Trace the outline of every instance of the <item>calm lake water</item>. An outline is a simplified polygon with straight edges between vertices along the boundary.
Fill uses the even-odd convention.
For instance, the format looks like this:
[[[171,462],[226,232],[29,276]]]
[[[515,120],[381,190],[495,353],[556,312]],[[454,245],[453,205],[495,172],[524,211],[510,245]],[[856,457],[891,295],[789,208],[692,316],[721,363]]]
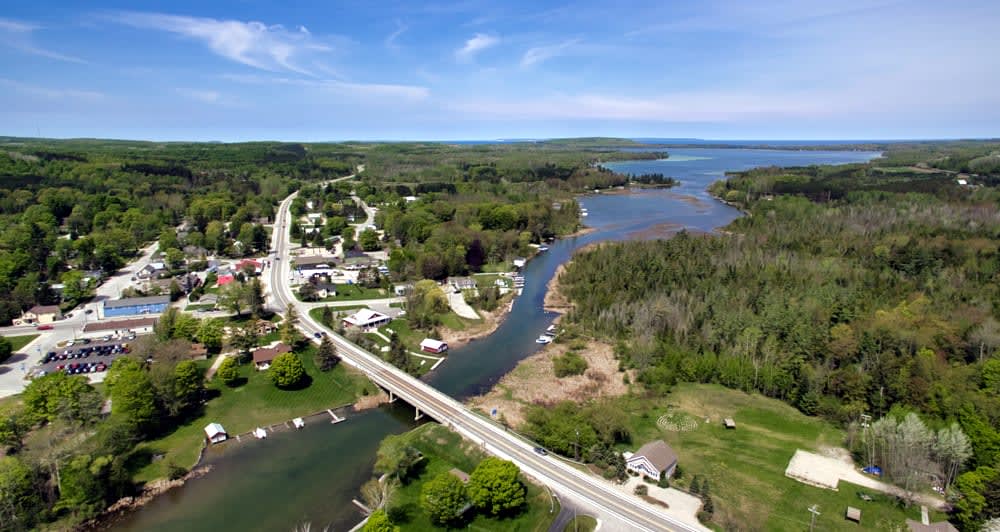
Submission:
[[[362,518],[350,499],[357,497],[360,485],[371,477],[375,448],[386,435],[404,432],[414,426],[412,408],[398,403],[360,414],[348,414],[348,421],[335,425],[324,422],[312,423],[302,430],[270,435],[267,440],[225,445],[208,450],[205,462],[215,467],[211,473],[170,492],[112,526],[114,530],[145,531],[291,530],[297,523],[311,522],[314,529],[348,530]],[[619,162],[606,165],[611,169],[632,174],[659,173],[679,179],[682,184],[669,190],[650,190],[625,194],[598,194],[581,197],[580,202],[590,213],[584,222],[596,231],[583,236],[559,240],[525,267],[526,286],[507,319],[494,334],[452,351],[447,361],[425,379],[440,390],[460,399],[484,392],[522,360],[541,348],[534,341],[556,316],[542,309],[546,286],[558,266],[570,258],[575,250],[594,241],[654,238],[669,230],[682,228],[708,232],[732,222],[740,213],[708,196],[704,188],[727,172],[762,166],[792,166],[862,162],[880,155],[874,152],[843,152],[692,148],[671,150],[669,160]]]

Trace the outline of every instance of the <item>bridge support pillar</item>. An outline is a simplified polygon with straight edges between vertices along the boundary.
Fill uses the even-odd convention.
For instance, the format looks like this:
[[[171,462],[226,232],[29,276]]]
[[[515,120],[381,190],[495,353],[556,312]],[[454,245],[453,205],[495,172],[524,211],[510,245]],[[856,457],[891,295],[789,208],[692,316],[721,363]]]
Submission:
[[[389,401],[387,402],[391,403],[395,402],[397,398],[391,390],[389,390]]]
[[[422,418],[424,414],[418,409],[420,408],[415,408],[415,416],[414,421],[418,421]]]

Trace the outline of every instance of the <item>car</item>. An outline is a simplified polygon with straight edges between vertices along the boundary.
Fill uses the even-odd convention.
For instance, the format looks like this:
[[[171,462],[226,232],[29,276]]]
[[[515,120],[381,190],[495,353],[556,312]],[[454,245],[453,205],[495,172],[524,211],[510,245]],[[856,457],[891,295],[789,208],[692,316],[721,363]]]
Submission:
[[[67,347],[68,346],[72,346],[76,344],[76,341],[74,340],[70,340],[66,342]]]
[[[65,365],[64,364],[60,364],[56,366],[56,370],[62,371],[65,367]]]
[[[48,324],[44,324],[36,327],[36,330],[51,330],[54,328],[53,325]]]
[[[85,312],[85,314],[91,314],[93,313],[93,309],[86,309]]]
[[[321,332],[314,332],[313,336],[318,339],[321,338],[322,338],[322,336]]]
[[[547,453],[548,454],[546,449],[542,447],[535,447],[534,450],[535,453],[541,456],[547,456]]]

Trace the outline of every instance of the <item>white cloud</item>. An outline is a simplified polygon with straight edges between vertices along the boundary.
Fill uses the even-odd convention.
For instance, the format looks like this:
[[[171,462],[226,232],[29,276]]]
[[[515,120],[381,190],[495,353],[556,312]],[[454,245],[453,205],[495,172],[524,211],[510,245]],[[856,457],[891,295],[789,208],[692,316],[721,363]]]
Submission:
[[[183,88],[176,88],[175,91],[178,94],[187,98],[205,103],[215,103],[219,102],[221,98],[221,94],[218,91]]]
[[[397,29],[387,36],[384,41],[384,45],[389,49],[398,50],[399,47],[396,41],[402,34],[408,30],[408,26],[402,23],[397,19],[396,22]]]
[[[477,33],[465,42],[464,46],[455,52],[456,58],[461,61],[469,61],[478,53],[499,43],[500,39],[497,37],[481,33]]]
[[[67,89],[42,87],[4,78],[0,78],[0,86],[6,86],[16,91],[29,96],[51,100],[65,100],[69,99],[87,102],[95,102],[104,99],[105,95],[100,92],[76,89]]]
[[[165,31],[203,42],[216,54],[231,60],[259,69],[271,71],[288,71],[306,75],[315,75],[296,61],[316,53],[329,52],[332,48],[320,42],[302,25],[292,32],[281,25],[268,25],[254,21],[219,20],[215,19],[154,13],[124,12],[110,16],[112,20],[134,27]]]
[[[34,24],[10,19],[0,18],[0,45],[5,45],[25,53],[65,62],[70,62],[83,64],[87,63],[85,60],[72,56],[53,51],[39,46],[34,42],[33,35],[40,27]]]
[[[575,39],[552,45],[542,46],[532,48],[526,51],[521,60],[521,66],[527,68],[558,56],[565,55],[576,45],[581,41],[578,39]]]
[[[253,84],[274,84],[300,86],[358,98],[386,98],[401,99],[409,101],[419,101],[427,99],[431,91],[426,87],[411,85],[372,83],[360,83],[337,80],[315,80],[296,78],[270,77],[251,75],[222,75],[224,79],[240,83]]]

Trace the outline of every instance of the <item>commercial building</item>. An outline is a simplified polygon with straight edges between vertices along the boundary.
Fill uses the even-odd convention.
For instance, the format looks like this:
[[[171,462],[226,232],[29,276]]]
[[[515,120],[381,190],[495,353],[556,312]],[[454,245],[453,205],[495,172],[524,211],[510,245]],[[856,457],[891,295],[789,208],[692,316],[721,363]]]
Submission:
[[[103,302],[99,309],[99,316],[101,319],[113,317],[152,314],[159,314],[165,312],[170,302],[169,296],[150,296],[146,297],[123,298],[115,300],[107,300]]]

